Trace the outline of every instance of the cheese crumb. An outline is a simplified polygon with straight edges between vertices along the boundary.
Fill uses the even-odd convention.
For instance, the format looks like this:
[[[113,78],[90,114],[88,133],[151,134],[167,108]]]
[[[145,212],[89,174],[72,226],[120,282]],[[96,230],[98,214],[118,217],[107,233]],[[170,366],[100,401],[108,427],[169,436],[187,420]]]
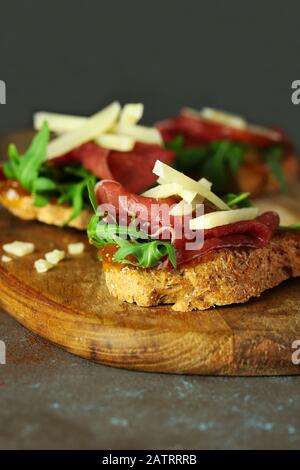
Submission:
[[[16,190],[12,188],[10,188],[6,193],[6,198],[9,200],[15,200],[19,198],[19,196]]]
[[[12,258],[4,255],[2,255],[1,260],[2,262],[7,263],[12,261]]]
[[[3,245],[3,249],[6,253],[20,257],[33,253],[34,249],[35,249],[34,244],[25,242],[16,241],[12,242],[13,243]]]
[[[40,259],[36,261],[35,261],[34,265],[37,272],[40,273],[44,273],[48,271],[54,267],[55,266],[46,260],[44,259]]]
[[[83,253],[85,248],[85,247],[84,243],[73,243],[68,245],[68,251],[70,255],[78,255]]]
[[[63,260],[65,256],[65,252],[61,250],[56,249],[52,251],[45,254],[45,260],[54,265],[58,264],[61,260]]]

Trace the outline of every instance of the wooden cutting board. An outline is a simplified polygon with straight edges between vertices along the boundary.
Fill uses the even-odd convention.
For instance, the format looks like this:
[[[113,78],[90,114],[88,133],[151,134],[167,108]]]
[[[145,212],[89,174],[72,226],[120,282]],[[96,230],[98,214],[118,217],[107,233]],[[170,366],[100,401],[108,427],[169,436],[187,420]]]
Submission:
[[[119,302],[110,296],[105,285],[101,268],[94,249],[88,245],[85,234],[69,229],[61,229],[32,222],[22,222],[0,208],[0,253],[2,244],[16,240],[34,242],[36,249],[35,253],[7,264],[0,262],[0,305],[19,322],[27,328],[76,355],[107,365],[143,371],[221,375],[283,375],[300,373],[300,365],[292,365],[292,343],[300,337],[300,279],[291,280],[264,294],[261,298],[242,305],[214,309],[203,312],[174,312],[170,307],[144,308]],[[86,245],[85,254],[75,257],[70,256],[46,274],[38,274],[33,267],[33,262],[54,248],[65,249],[70,242],[84,241]]]
[[[70,229],[62,230],[37,223],[20,221],[2,209],[0,215],[0,244],[17,240],[34,242],[36,249],[35,253],[0,266],[0,305],[25,327],[73,353],[88,359],[112,366],[148,371],[201,374],[244,375],[299,374],[300,366],[294,366],[291,361],[293,340],[300,339],[300,280],[292,280],[265,294],[261,298],[242,305],[216,309],[203,312],[174,312],[169,307],[143,308],[119,302],[110,296],[105,285],[100,265],[93,248],[88,246],[84,235]],[[85,254],[75,257],[70,256],[46,274],[38,274],[33,267],[34,260],[44,256],[47,251],[55,248],[66,249],[68,243],[82,241],[86,243]]]

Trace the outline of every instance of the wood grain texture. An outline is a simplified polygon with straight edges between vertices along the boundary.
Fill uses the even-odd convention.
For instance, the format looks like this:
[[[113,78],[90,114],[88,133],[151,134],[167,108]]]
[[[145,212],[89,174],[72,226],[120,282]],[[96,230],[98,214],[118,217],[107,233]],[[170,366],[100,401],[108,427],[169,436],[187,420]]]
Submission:
[[[0,305],[24,326],[65,349],[82,357],[111,366],[147,371],[179,373],[223,375],[273,375],[300,374],[300,367],[292,364],[292,343],[300,337],[300,279],[291,280],[264,294],[261,298],[242,305],[220,308],[203,312],[175,312],[168,307],[143,308],[120,302],[110,296],[104,282],[102,270],[94,249],[88,246],[85,234],[69,229],[61,229],[34,222],[27,222],[16,219],[4,209],[0,209],[0,245],[16,240],[33,242],[36,247],[35,253],[7,264],[0,262]],[[47,274],[38,274],[33,267],[34,261],[53,248],[66,249],[69,242],[85,241],[87,249],[82,256],[69,257]],[[32,136],[32,131],[25,131],[0,140],[1,155],[10,141],[16,142],[23,151]]]
[[[300,338],[300,280],[290,281],[264,295],[259,299],[240,306],[234,306],[201,312],[174,312],[169,307],[143,308],[119,302],[110,296],[105,285],[99,261],[93,248],[88,246],[84,235],[70,229],[65,231],[33,222],[20,221],[2,209],[0,215],[0,244],[15,240],[32,241],[37,248],[33,254],[0,266],[0,304],[24,326],[56,344],[75,354],[107,365],[138,370],[180,373],[226,375],[264,375],[299,374],[300,366],[292,365],[291,358],[293,341]],[[82,240],[86,242],[86,251],[82,256],[69,257],[47,274],[37,274],[33,267],[34,261],[53,248],[66,249],[68,243]]]

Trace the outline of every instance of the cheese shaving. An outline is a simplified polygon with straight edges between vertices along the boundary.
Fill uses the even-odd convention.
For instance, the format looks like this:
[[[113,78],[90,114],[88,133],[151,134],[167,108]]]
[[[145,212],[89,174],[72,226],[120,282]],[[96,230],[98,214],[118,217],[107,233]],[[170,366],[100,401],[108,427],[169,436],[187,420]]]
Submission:
[[[87,142],[96,138],[100,135],[109,131],[115,125],[121,109],[119,102],[115,102],[86,120],[86,122],[80,127],[58,137],[49,143],[48,148],[48,159],[52,159],[65,154],[77,147]]]
[[[239,209],[224,211],[219,211],[206,214],[203,215],[194,219],[190,220],[190,229],[194,230],[199,229],[209,229],[237,222],[248,220],[252,220],[256,218],[258,214],[258,208],[242,208],[244,209]]]
[[[171,167],[158,160],[157,160],[154,167],[153,172],[155,174],[161,178],[166,181],[176,183],[180,185],[183,190],[193,192],[202,196],[206,199],[212,203],[218,208],[222,210],[229,210],[229,206],[223,201],[206,186],[208,185],[196,181],[183,174]]]

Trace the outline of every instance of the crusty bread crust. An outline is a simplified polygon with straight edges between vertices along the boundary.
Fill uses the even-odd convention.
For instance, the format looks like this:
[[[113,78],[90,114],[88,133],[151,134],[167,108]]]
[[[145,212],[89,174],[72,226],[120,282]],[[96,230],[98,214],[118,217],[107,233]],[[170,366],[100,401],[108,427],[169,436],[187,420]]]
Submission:
[[[34,199],[32,195],[26,195],[20,194],[15,191],[13,194],[12,192],[5,194],[4,192],[0,192],[0,203],[12,213],[16,216],[24,220],[36,220],[50,225],[63,226],[69,218],[72,212],[72,208],[65,205],[60,205],[53,202],[48,203],[45,207],[36,207],[33,203]],[[84,209],[78,217],[71,221],[67,226],[81,230],[86,229],[92,215],[91,211]]]
[[[277,233],[266,247],[257,249],[220,250],[208,255],[198,264],[187,266],[179,270],[147,269],[138,269],[127,266],[121,267],[110,262],[103,262],[107,286],[111,294],[121,300],[147,307],[162,304],[174,304],[172,308],[178,311],[203,310],[211,307],[246,302],[251,298],[260,296],[262,292],[276,286],[288,278],[300,276],[300,233],[290,232]]]

